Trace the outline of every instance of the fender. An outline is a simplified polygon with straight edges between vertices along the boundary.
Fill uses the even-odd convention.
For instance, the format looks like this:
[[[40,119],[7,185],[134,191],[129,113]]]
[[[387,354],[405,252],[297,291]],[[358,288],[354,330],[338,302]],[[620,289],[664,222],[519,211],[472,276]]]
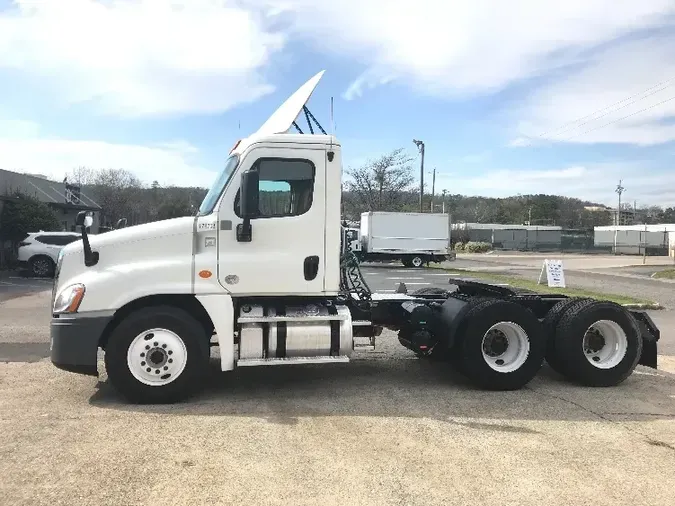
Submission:
[[[221,360],[221,370],[226,371],[233,370],[235,366],[234,347],[234,306],[232,298],[229,294],[213,294],[211,295],[196,295],[197,300],[200,302],[210,317],[215,329]]]

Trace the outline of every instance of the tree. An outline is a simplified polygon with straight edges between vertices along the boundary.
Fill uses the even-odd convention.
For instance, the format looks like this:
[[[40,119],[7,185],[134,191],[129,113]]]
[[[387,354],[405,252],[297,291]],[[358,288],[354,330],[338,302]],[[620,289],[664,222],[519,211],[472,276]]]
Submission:
[[[121,218],[127,218],[130,223],[137,222],[145,207],[143,203],[140,180],[132,173],[123,169],[104,169],[94,173],[89,187],[94,199],[102,207],[101,222],[105,224],[113,225]]]
[[[345,202],[345,207],[349,207],[352,215],[359,214],[364,211],[397,211],[406,201],[404,193],[412,190],[412,184],[415,180],[411,163],[413,159],[406,155],[401,147],[375,160],[370,160],[359,168],[347,170],[346,174],[352,178],[345,183],[346,190],[351,194],[352,198],[349,202]]]
[[[91,184],[93,184],[96,176],[96,171],[86,167],[81,166],[72,170],[71,172],[67,174],[67,179],[71,184],[75,184],[81,186]]]
[[[6,201],[0,217],[0,237],[4,240],[15,242],[22,240],[28,233],[40,231],[51,231],[60,230],[60,225],[56,216],[48,205],[33,198],[16,192],[11,200]]]

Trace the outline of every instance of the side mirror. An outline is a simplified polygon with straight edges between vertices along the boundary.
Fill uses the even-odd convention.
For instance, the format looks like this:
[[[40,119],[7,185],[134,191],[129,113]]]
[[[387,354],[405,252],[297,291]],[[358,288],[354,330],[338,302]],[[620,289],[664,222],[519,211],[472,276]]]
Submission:
[[[255,170],[248,170],[241,175],[240,203],[240,214],[242,218],[249,219],[257,217],[259,210],[259,173]]]
[[[81,211],[77,216],[75,222],[77,226],[88,228],[92,226],[93,222],[93,218],[89,213],[85,211]]]
[[[243,223],[237,225],[236,233],[238,242],[251,242],[252,238],[252,232],[251,219],[257,217],[259,213],[259,173],[255,170],[248,170],[241,175],[240,199],[240,214],[243,219]]]

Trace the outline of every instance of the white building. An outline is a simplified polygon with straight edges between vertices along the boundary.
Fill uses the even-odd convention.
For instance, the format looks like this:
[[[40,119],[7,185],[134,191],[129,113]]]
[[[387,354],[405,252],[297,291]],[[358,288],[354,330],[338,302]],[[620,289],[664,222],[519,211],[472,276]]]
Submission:
[[[626,254],[641,255],[645,253],[646,248],[646,255],[675,255],[675,224],[658,224],[654,225],[642,225],[604,226],[594,227],[594,243],[597,248],[607,248],[617,254]]]

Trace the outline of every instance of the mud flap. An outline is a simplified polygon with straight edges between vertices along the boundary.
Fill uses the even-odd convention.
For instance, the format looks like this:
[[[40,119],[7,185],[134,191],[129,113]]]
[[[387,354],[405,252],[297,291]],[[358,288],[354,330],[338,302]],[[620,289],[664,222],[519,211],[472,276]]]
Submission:
[[[631,311],[632,316],[637,320],[643,342],[643,349],[638,364],[657,369],[657,343],[660,338],[660,331],[657,327],[652,319],[646,312],[636,311]]]

